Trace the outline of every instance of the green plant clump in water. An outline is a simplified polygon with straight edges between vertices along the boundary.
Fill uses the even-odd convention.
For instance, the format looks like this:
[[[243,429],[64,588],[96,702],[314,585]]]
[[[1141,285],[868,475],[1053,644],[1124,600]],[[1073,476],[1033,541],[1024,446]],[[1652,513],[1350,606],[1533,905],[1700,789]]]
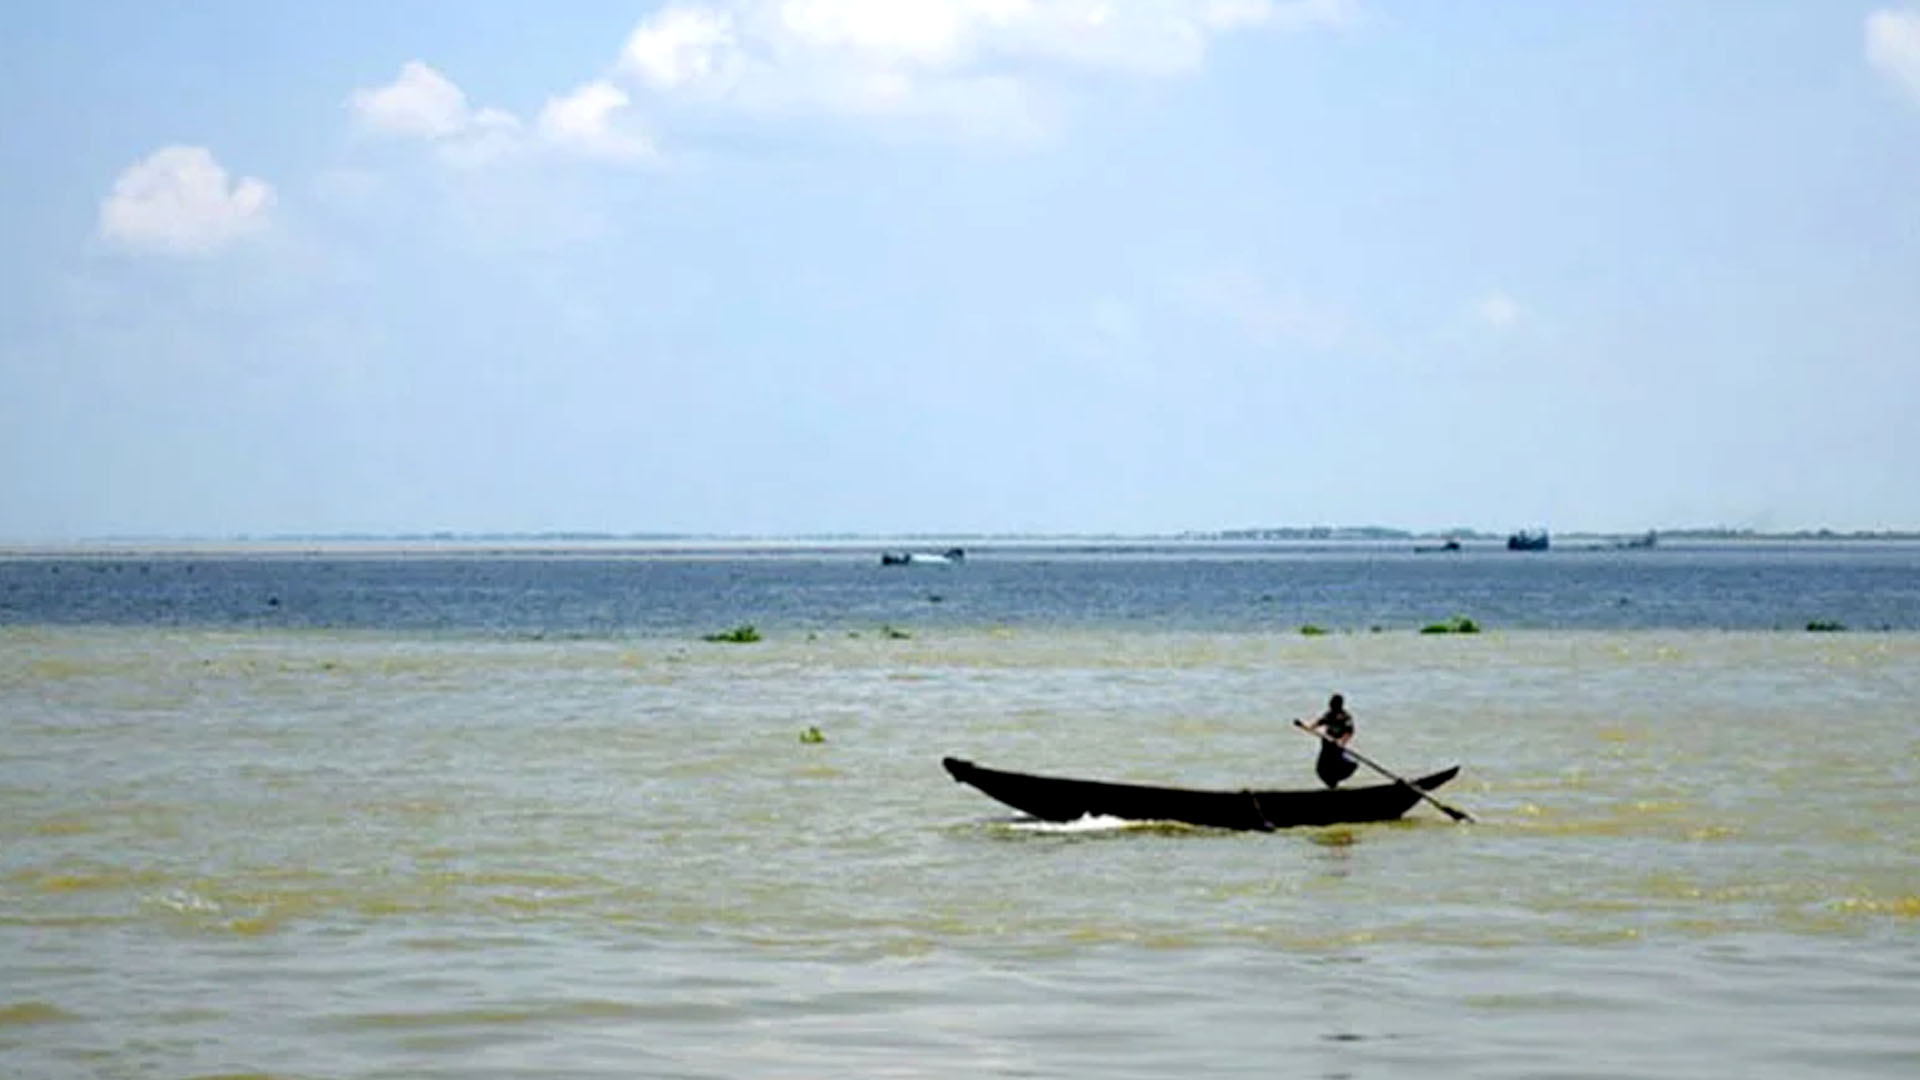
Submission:
[[[1846,629],[1843,623],[1829,620],[1813,620],[1806,623],[1806,631],[1811,632],[1840,632]]]
[[[1421,629],[1421,634],[1474,634],[1480,632],[1480,628],[1476,622],[1470,618],[1462,616],[1456,616],[1444,622],[1429,624]]]
[[[802,744],[823,744],[826,740],[824,735],[817,726],[810,726],[800,733],[799,740]]]
[[[1299,633],[1303,636],[1320,636],[1324,635],[1328,632],[1326,629],[1315,624],[1304,624],[1299,629]]]
[[[903,640],[910,639],[913,635],[908,631],[896,628],[890,625],[882,626],[881,632],[882,636],[890,640]]]
[[[743,644],[759,642],[762,637],[752,624],[744,624],[732,629],[711,634],[705,635],[702,640],[718,643]]]

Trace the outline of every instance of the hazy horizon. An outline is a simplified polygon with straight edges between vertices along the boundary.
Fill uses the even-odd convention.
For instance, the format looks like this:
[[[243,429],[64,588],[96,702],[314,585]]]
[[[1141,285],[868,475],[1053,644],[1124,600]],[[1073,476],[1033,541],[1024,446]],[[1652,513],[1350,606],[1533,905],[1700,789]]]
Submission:
[[[1540,528],[1500,530],[1463,526],[1423,529],[1373,525],[1314,525],[1196,529],[1136,533],[1073,531],[1039,533],[972,531],[915,531],[783,533],[738,533],[570,530],[509,531],[459,531],[445,530],[329,533],[131,534],[58,538],[0,537],[0,552],[124,545],[265,545],[318,544],[361,545],[441,545],[500,544],[561,547],[612,544],[849,544],[958,542],[995,543],[1099,542],[1234,543],[1396,542],[1457,538],[1479,543],[1502,543],[1508,535]],[[1547,530],[1551,536],[1569,540],[1628,540],[1652,534],[1667,541],[1731,539],[1782,540],[1920,539],[1920,528],[1841,530],[1818,527],[1760,531],[1708,525],[1606,530],[1572,528]]]

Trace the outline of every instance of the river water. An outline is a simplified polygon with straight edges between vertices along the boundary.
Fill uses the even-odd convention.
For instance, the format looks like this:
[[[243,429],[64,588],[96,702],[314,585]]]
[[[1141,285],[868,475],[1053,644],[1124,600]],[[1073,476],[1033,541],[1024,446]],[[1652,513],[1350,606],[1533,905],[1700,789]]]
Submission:
[[[1887,548],[1441,557],[1370,552],[982,551],[960,566],[887,568],[851,551],[645,553],[617,558],[39,554],[0,560],[0,1061],[23,1077],[671,1077],[966,1076],[1912,1077],[1920,1066],[1920,612],[1920,550]],[[1312,786],[1313,744],[1286,725],[1345,691],[1369,756],[1407,772],[1464,765],[1440,796],[1481,819],[1464,827],[1423,806],[1398,823],[1255,835],[1170,827],[1035,824],[945,777],[943,754],[1021,770],[1205,786]],[[1420,635],[1420,623],[1459,613],[1484,623],[1476,635]],[[751,621],[763,641],[710,644],[701,634]]]

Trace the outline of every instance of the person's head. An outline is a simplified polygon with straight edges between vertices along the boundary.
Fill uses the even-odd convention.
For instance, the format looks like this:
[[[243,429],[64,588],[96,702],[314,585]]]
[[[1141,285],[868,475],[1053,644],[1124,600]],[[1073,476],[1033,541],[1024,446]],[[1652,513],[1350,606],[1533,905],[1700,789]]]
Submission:
[[[1343,695],[1336,693],[1331,696],[1329,703],[1329,709],[1333,711],[1342,711],[1344,708],[1344,700]]]

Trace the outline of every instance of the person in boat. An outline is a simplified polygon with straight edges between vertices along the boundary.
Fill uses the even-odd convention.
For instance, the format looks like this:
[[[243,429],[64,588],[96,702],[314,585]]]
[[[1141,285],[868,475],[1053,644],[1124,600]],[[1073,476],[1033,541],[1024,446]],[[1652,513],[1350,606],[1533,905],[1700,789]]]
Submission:
[[[1353,719],[1345,709],[1343,695],[1336,693],[1331,696],[1326,712],[1307,728],[1324,734],[1332,741],[1322,740],[1316,762],[1316,772],[1329,789],[1336,788],[1340,782],[1351,776],[1357,770],[1357,763],[1340,748],[1350,741],[1355,731]]]

